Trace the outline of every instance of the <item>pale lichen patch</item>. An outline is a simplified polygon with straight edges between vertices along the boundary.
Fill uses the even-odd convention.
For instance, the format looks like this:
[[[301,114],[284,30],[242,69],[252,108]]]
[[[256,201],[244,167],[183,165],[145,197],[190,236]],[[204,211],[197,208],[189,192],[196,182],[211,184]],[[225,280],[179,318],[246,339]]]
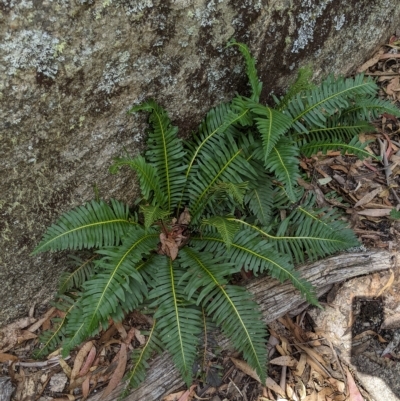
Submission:
[[[35,68],[37,72],[42,74],[49,78],[54,79],[58,71],[58,61],[62,61],[62,56],[56,54],[55,50],[59,43],[59,39],[52,36],[45,31],[35,30],[23,30],[15,34],[6,33],[4,40],[0,45],[0,49],[4,51],[3,59],[7,68],[6,75],[15,75],[19,69],[24,69]]]

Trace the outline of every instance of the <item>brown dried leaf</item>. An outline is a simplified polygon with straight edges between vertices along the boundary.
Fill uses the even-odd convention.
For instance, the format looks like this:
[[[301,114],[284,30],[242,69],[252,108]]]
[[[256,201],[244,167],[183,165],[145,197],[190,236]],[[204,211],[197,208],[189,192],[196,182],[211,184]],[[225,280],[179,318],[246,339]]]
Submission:
[[[377,336],[379,341],[379,342],[383,343],[387,343],[387,340],[386,340],[381,336],[379,334],[372,330],[367,330],[361,333],[360,333],[353,338],[352,341],[355,341],[370,335]]]
[[[69,378],[71,377],[71,373],[72,371],[70,367],[64,359],[60,358],[59,361],[59,363],[67,377]]]
[[[298,363],[296,359],[290,356],[280,356],[282,357],[278,357],[271,360],[270,361],[269,363],[272,364],[281,366],[296,367]]]
[[[88,373],[95,359],[97,351],[95,346],[93,345],[91,349],[90,350],[85,362],[82,367],[79,373],[79,375],[80,377],[86,375],[84,374]]]
[[[0,353],[0,363],[1,363],[9,361],[17,361],[19,358],[17,356],[10,354],[4,353]]]
[[[368,193],[359,200],[354,206],[354,208],[364,205],[372,201],[378,194],[382,192],[382,189],[379,185],[379,187]]]
[[[376,296],[376,297],[380,297],[385,290],[389,289],[392,285],[394,281],[395,278],[393,270],[391,270],[391,275],[388,281],[384,286],[378,293]]]
[[[266,383],[266,387],[270,389],[276,393],[283,397],[286,397],[285,391],[272,379],[269,377],[267,377]]]
[[[261,381],[258,375],[253,368],[250,367],[245,361],[231,357],[230,359],[234,364],[236,368],[237,368],[247,375],[251,377],[260,383],[261,383]]]
[[[18,335],[17,339],[17,343],[20,344],[25,341],[32,339],[37,338],[37,335],[27,330],[22,330]]]
[[[80,371],[83,364],[84,360],[89,353],[93,346],[93,342],[91,341],[87,341],[89,342],[85,343],[76,356],[74,363],[73,369],[72,369],[70,378],[72,382],[76,377],[77,377]]]
[[[351,401],[364,401],[364,399],[360,393],[357,386],[356,385],[352,376],[348,369],[346,367],[347,379],[349,397],[348,400]]]
[[[45,322],[52,316],[56,309],[57,308],[53,307],[49,309],[44,316],[32,325],[26,330],[33,332],[34,332],[40,328],[44,322]]]
[[[188,390],[187,389],[178,400],[179,401],[188,401],[192,399],[193,397],[194,390],[196,387],[196,385],[192,385]]]
[[[384,50],[382,49],[380,50],[379,50],[377,54],[372,57],[372,58],[368,60],[357,69],[357,73],[365,72],[369,68],[375,65],[380,59],[380,58],[384,52]]]
[[[303,353],[301,353],[299,362],[298,363],[295,371],[294,372],[293,371],[294,375],[301,377],[303,373],[306,366],[307,360],[307,354]]]
[[[190,212],[189,214],[189,210],[186,206],[184,210],[182,213],[181,213],[178,220],[178,224],[187,225],[190,223],[191,219]]]
[[[142,335],[138,329],[135,329],[135,333],[134,331],[135,337],[140,344],[141,345],[147,344],[146,343],[146,339],[144,335]]]
[[[19,339],[18,337],[22,335],[20,330],[28,326],[37,320],[33,318],[27,317],[28,318],[23,318],[16,321],[5,327],[0,330],[0,352],[4,353],[8,351],[14,347],[18,343]],[[23,340],[21,337],[21,343]]]
[[[177,401],[185,392],[186,391],[181,391],[179,392],[170,394],[166,396],[161,400],[165,401]]]
[[[390,213],[391,209],[365,209],[367,210],[358,211],[357,214],[365,216],[374,217],[381,217],[390,215]]]
[[[386,88],[386,93],[390,96],[392,96],[396,94],[394,93],[400,91],[400,87],[399,76],[394,76],[389,83]]]
[[[83,400],[87,399],[88,395],[89,397],[90,383],[90,376],[88,376],[82,384],[82,394]]]
[[[124,375],[127,362],[127,345],[123,343],[122,342],[121,347],[119,353],[119,357],[117,366],[113,374],[112,375],[107,387],[102,395],[101,399],[103,399],[109,395],[118,385],[122,379]]]
[[[123,325],[122,322],[114,322],[114,324],[118,331],[122,339],[125,340],[127,336],[127,334],[126,330]]]
[[[175,260],[178,254],[178,250],[179,250],[178,246],[174,240],[163,233],[160,234],[161,250],[162,254],[163,254],[171,258],[171,260]]]

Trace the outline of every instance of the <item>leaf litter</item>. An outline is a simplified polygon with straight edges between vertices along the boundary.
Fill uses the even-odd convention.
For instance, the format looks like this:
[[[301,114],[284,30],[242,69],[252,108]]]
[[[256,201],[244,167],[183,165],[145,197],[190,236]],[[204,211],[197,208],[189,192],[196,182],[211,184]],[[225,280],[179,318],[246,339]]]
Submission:
[[[222,400],[268,401],[272,400],[319,401],[360,401],[369,396],[358,384],[350,367],[340,358],[332,344],[325,336],[303,328],[300,315],[294,322],[287,316],[271,324],[268,345],[270,357],[269,375],[265,387],[261,385],[259,378],[252,368],[237,355],[226,356],[209,351],[209,371],[217,372],[209,384],[206,377],[200,377],[197,384],[188,389],[167,395],[163,401]],[[50,355],[48,360],[39,362],[28,359],[41,330],[47,330],[51,324],[51,318],[64,313],[52,307],[40,318],[26,317],[0,329],[0,363],[3,367],[3,372],[10,376],[15,388],[13,399],[22,399],[30,397],[36,401],[46,394],[46,400],[67,400],[86,399],[92,394],[105,388],[103,398],[111,393],[121,381],[129,364],[129,350],[146,345],[146,336],[140,333],[150,327],[151,319],[135,311],[119,324],[111,323],[108,329],[95,338],[85,343],[65,360],[58,355],[60,350]],[[308,158],[303,158],[300,165],[311,182],[299,178],[299,183],[308,191],[314,192],[321,206],[333,206],[342,210],[361,240],[367,247],[397,249],[400,230],[400,221],[391,218],[400,208],[400,121],[394,116],[385,113],[374,124],[377,132],[360,134],[361,142],[370,141],[366,149],[371,154],[370,158],[361,161],[350,154],[343,155],[338,152],[319,153]],[[378,78],[381,98],[390,100],[399,105],[400,99],[400,39],[394,35],[374,56],[357,70]],[[161,240],[162,247],[159,252],[175,257],[178,249],[186,239],[184,227],[191,218],[186,209],[180,217],[173,232],[166,232]],[[376,337],[382,343],[387,340],[372,330],[366,330],[356,336],[357,340],[371,336]],[[393,271],[387,283],[381,289],[379,296],[390,290],[394,280]]]

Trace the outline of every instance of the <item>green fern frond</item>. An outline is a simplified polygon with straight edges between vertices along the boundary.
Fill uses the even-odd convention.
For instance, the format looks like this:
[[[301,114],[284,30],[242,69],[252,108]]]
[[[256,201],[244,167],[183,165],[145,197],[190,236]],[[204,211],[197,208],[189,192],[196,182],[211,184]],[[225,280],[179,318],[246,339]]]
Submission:
[[[361,143],[356,135],[349,143],[343,142],[336,138],[321,140],[322,141],[314,140],[309,142],[303,141],[303,145],[300,147],[300,151],[304,156],[309,157],[316,154],[320,151],[324,154],[331,150],[340,150],[342,154],[353,154],[357,156],[361,160],[365,158],[372,157],[378,160],[380,159],[373,154],[369,153],[365,148],[367,147],[370,142]]]
[[[296,262],[303,262],[306,254],[311,261],[348,248],[352,246],[357,246],[358,242],[352,230],[348,229],[345,223],[340,220],[340,216],[332,209],[312,209],[308,206],[301,206],[296,209],[280,224],[275,237],[270,237],[270,241],[276,244],[279,251],[287,254],[291,254]]]
[[[145,158],[141,156],[138,156],[134,158],[115,158],[113,164],[110,168],[110,172],[114,174],[118,171],[118,169],[125,165],[129,166],[133,170],[137,173],[139,179],[139,183],[142,195],[147,202],[154,204],[156,203],[161,206],[166,206],[167,200],[165,193],[163,193],[161,189],[160,178],[157,169],[152,165],[146,162]]]
[[[273,172],[278,180],[284,184],[285,189],[290,200],[294,202],[297,201],[295,189],[297,185],[297,180],[300,176],[298,159],[299,155],[299,150],[293,142],[282,137],[271,151],[265,164],[266,168]]]
[[[243,206],[244,197],[248,188],[248,182],[237,183],[227,182],[219,182],[213,186],[209,191],[210,195],[215,195],[217,200],[226,200],[227,196],[231,197],[233,202],[237,205]]]
[[[228,218],[220,216],[214,216],[207,219],[203,219],[202,226],[205,226],[209,225],[215,227],[221,236],[227,247],[228,248],[231,246],[233,238],[234,238],[237,232],[240,227],[236,222],[228,219]]]
[[[218,234],[208,233],[203,233],[201,237],[193,236],[191,242],[197,249],[212,252],[217,256],[225,255],[226,259],[238,266],[243,267],[246,271],[251,270],[256,274],[266,271],[273,277],[282,282],[288,280],[305,296],[308,302],[314,304],[318,304],[314,290],[310,283],[300,278],[299,274],[295,271],[289,255],[281,254],[277,252],[275,247],[262,238],[259,233],[245,229],[238,232],[232,243],[228,251],[225,246],[220,245],[225,243]]]
[[[155,300],[149,307],[158,307],[154,316],[157,321],[157,328],[159,335],[172,357],[184,380],[189,387],[192,380],[192,368],[197,352],[198,341],[201,330],[202,322],[200,310],[191,303],[187,301],[187,297],[185,293],[185,284],[180,280],[185,271],[178,268],[177,261],[172,262],[171,259],[163,258],[165,262],[160,263],[158,273],[158,286],[150,292],[149,299]]]
[[[167,198],[166,209],[171,212],[177,205],[181,191],[185,183],[185,176],[183,172],[187,167],[181,163],[185,158],[185,153],[181,141],[177,136],[178,129],[172,125],[167,112],[151,99],[137,106],[131,108],[129,113],[140,111],[146,111],[150,112],[150,122],[153,129],[149,133],[147,141],[148,149],[146,153],[146,157],[156,170],[160,181],[160,188],[162,192]]]
[[[241,177],[254,177],[254,172],[250,164],[245,160],[241,154],[241,149],[238,149],[237,145],[233,143],[228,146],[226,142],[221,140],[214,143],[212,148],[210,149],[210,153],[204,154],[202,160],[198,161],[198,168],[197,175],[188,182],[188,191],[190,199],[189,207],[192,217],[192,222],[197,221],[201,213],[208,202],[209,191],[219,182],[230,182],[239,184],[246,181]]]
[[[34,359],[40,359],[47,355],[56,349],[60,344],[65,336],[65,329],[67,321],[71,312],[75,306],[75,300],[68,296],[64,295],[59,295],[59,302],[54,305],[61,311],[65,313],[63,318],[52,318],[53,329],[42,332],[39,337],[39,341],[41,345],[41,347],[34,350],[33,355]]]
[[[249,81],[251,88],[251,99],[258,102],[262,89],[262,82],[259,80],[256,67],[255,66],[255,60],[252,56],[247,46],[243,43],[236,42],[236,40],[232,39],[227,46],[234,46],[234,45],[238,46],[239,50],[242,54],[244,58],[246,65],[246,71]]]
[[[63,272],[60,277],[58,290],[58,294],[62,294],[69,290],[73,288],[80,288],[83,283],[93,274],[94,270],[94,264],[93,262],[97,256],[96,255],[84,260],[73,255],[70,255],[70,259],[74,261],[74,265],[77,266],[72,272]]]
[[[369,78],[364,78],[361,74],[353,78],[346,78],[340,77],[336,79],[331,75],[317,87],[312,90],[306,91],[296,95],[282,112],[288,113],[292,118],[293,128],[300,133],[308,132],[306,126],[313,126],[324,127],[326,123],[327,117],[331,116],[341,110],[348,108],[355,97],[362,96],[374,96],[377,91],[377,86],[373,80]]]
[[[141,206],[140,209],[142,211],[144,218],[144,222],[145,228],[148,228],[153,225],[153,223],[159,220],[163,220],[167,218],[171,212],[162,210],[159,206]]]
[[[312,128],[308,130],[308,134],[303,136],[303,137],[307,142],[315,140],[316,141],[320,141],[329,140],[329,138],[335,138],[338,140],[350,140],[361,133],[375,132],[375,127],[372,125],[364,121],[356,121],[352,122],[348,121],[341,116],[340,117],[328,119],[325,127],[318,127]]]
[[[245,196],[245,202],[249,209],[252,215],[256,217],[260,223],[264,226],[269,224],[271,218],[273,205],[273,199],[274,193],[272,187],[272,183],[270,178],[264,174],[264,176],[261,175],[259,180],[256,185],[247,192]]]
[[[78,344],[82,337],[89,334],[95,334],[99,329],[99,324],[107,325],[109,316],[123,316],[122,312],[117,309],[120,301],[125,302],[127,292],[132,293],[136,302],[135,306],[139,305],[147,294],[147,288],[143,281],[142,277],[134,267],[142,258],[143,254],[147,254],[151,250],[156,248],[158,241],[158,234],[151,229],[145,230],[138,226],[132,228],[127,234],[121,246],[105,248],[97,252],[105,256],[96,262],[98,273],[89,281],[84,283],[83,288],[84,290],[81,299],[82,314],[79,320],[84,322],[84,327],[80,328],[80,336],[74,336],[75,340],[68,341],[69,348]],[[137,282],[136,291],[133,295],[130,281]]]
[[[264,155],[264,161],[266,161],[272,149],[277,143],[280,138],[291,126],[292,122],[290,117],[278,111],[262,105],[254,103],[250,103],[249,106],[252,112],[261,117],[256,117],[255,119],[258,130],[260,132],[262,139]]]
[[[47,230],[38,246],[33,250],[32,255],[49,250],[79,249],[106,246],[112,246],[118,244],[131,225],[136,223],[129,218],[129,211],[128,206],[111,198],[111,207],[103,201],[98,202],[94,200],[65,213],[51,226]]]
[[[351,121],[364,120],[368,121],[372,121],[378,118],[381,114],[386,113],[393,115],[400,118],[400,111],[398,107],[390,102],[386,100],[381,99],[374,97],[366,96],[368,97],[357,97],[353,103],[347,108],[341,112],[341,116]]]
[[[266,358],[265,339],[267,335],[258,306],[255,302],[251,300],[250,295],[244,288],[228,285],[225,276],[238,270],[238,268],[229,263],[227,264],[224,257],[217,258],[211,253],[201,252],[185,247],[181,253],[182,265],[189,269],[186,276],[190,278],[186,290],[190,297],[199,290],[197,302],[205,307],[208,315],[213,316],[213,320],[223,329],[224,334],[230,338],[236,348],[243,353],[245,359],[257,372],[263,382],[266,378]]]
[[[289,88],[286,94],[280,99],[274,97],[276,105],[277,110],[281,110],[285,109],[290,100],[291,100],[298,94],[302,92],[307,90],[311,90],[315,88],[315,85],[311,81],[313,74],[312,69],[308,66],[299,69],[296,80]]]
[[[131,355],[131,360],[132,366],[129,372],[125,377],[126,383],[125,389],[120,396],[120,400],[124,398],[129,394],[129,390],[138,387],[144,381],[147,370],[149,366],[148,361],[154,352],[161,353],[164,347],[156,330],[156,320],[155,318],[153,324],[149,332],[143,331],[141,334],[148,336],[146,343],[142,348],[135,348]]]

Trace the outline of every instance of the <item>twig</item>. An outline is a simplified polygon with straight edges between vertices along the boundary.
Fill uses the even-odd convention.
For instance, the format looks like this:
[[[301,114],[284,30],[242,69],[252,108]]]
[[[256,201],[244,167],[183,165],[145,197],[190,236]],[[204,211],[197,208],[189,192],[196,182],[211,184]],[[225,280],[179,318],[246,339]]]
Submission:
[[[17,362],[13,365],[15,366],[28,367],[30,368],[35,367],[43,368],[42,367],[52,366],[55,365],[59,363],[59,357],[54,357],[56,358],[52,358],[46,361],[34,362]],[[65,358],[63,359],[66,360],[70,359],[70,356],[69,356]]]

